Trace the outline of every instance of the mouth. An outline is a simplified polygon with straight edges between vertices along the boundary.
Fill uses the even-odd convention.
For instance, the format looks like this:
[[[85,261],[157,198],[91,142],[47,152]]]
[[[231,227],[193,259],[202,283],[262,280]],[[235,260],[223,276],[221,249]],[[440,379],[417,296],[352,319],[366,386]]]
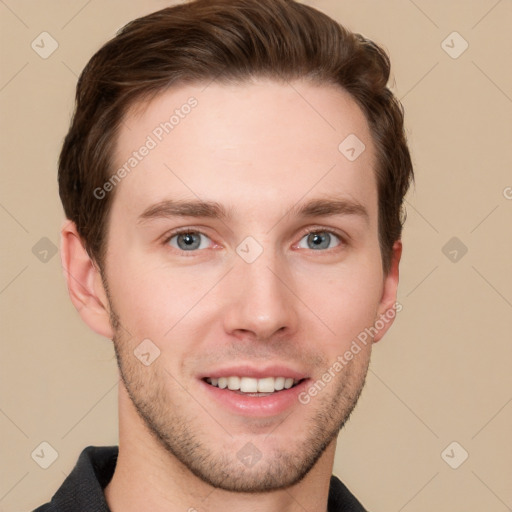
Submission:
[[[213,369],[197,376],[202,391],[206,397],[223,410],[231,414],[242,417],[277,417],[298,406],[302,407],[300,397],[310,384],[311,378],[308,372],[297,368],[295,369],[286,364],[280,364],[276,362],[272,365],[258,368],[251,364],[239,364],[235,366]]]
[[[295,407],[302,407],[299,397],[305,391],[311,379],[300,376],[296,378],[279,376],[273,377],[264,376],[259,378],[243,376],[219,376],[217,377],[205,377],[199,380],[200,384],[207,397],[223,409],[238,416],[251,417],[276,417]]]
[[[213,387],[229,391],[239,395],[261,398],[274,395],[293,388],[301,384],[307,378],[296,379],[288,377],[279,376],[273,377],[256,378],[244,376],[229,376],[216,378],[210,377],[206,377],[201,380]]]

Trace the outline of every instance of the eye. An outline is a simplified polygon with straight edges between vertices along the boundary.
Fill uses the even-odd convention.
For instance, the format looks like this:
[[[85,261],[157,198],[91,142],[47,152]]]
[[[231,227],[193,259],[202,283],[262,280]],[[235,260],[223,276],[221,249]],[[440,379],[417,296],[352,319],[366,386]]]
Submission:
[[[341,245],[341,241],[340,237],[332,232],[328,231],[313,231],[308,233],[303,237],[299,243],[298,247],[303,248],[315,250],[330,249],[339,245]],[[305,240],[306,247],[303,244],[303,240]],[[336,239],[339,242],[336,245]]]
[[[163,244],[170,245],[179,251],[190,252],[206,249],[210,247],[211,239],[203,233],[188,229],[171,233],[165,240]],[[341,237],[333,232],[328,230],[308,231],[302,238],[297,246],[303,249],[320,250],[331,249],[343,245],[343,241]]]
[[[211,240],[205,235],[197,231],[183,231],[179,232],[172,233],[166,240],[164,244],[168,244],[179,250],[186,251],[194,251],[197,249],[205,249],[209,247],[207,240]]]

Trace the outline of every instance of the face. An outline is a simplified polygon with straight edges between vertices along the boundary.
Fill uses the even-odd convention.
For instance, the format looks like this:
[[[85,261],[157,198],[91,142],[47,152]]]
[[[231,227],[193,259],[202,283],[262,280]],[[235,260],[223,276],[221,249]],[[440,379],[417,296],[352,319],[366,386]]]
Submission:
[[[128,163],[115,186],[115,198],[109,220],[105,278],[115,333],[114,341],[123,383],[135,409],[164,449],[204,482],[229,491],[261,492],[286,487],[301,480],[331,445],[355,405],[365,380],[372,343],[360,344],[358,353],[349,359],[343,356],[356,338],[384,312],[394,291],[382,272],[378,235],[375,153],[364,115],[347,93],[337,88],[296,82],[292,87],[265,80],[248,85],[201,84],[168,91],[126,116],[116,150],[116,170]],[[337,147],[349,135],[354,133],[366,148],[355,160],[347,158]]]

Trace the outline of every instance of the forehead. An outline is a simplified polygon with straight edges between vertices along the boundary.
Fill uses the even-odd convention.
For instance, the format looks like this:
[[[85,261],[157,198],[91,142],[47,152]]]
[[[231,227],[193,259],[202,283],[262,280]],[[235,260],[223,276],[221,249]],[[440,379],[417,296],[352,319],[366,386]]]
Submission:
[[[272,81],[261,80],[248,84],[197,84],[178,87],[163,92],[150,101],[136,104],[126,115],[120,131],[115,150],[115,171],[124,167],[126,176],[116,187],[116,203],[135,216],[153,203],[169,198],[213,200],[233,208],[240,207],[267,215],[270,205],[290,206],[309,196],[338,195],[364,203],[370,214],[376,214],[377,202],[373,145],[365,116],[350,95],[340,88],[328,85],[315,85],[304,82],[277,83]]]

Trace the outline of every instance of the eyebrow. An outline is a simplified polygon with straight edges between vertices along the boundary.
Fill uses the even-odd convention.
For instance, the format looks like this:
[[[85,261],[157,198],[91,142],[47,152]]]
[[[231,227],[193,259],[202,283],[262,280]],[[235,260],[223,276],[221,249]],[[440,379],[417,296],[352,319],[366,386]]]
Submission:
[[[159,218],[180,217],[189,217],[218,219],[223,221],[228,220],[232,217],[231,210],[226,209],[223,205],[215,201],[166,199],[148,207],[144,211],[138,218],[138,223],[143,223],[150,220]],[[317,217],[341,215],[349,215],[361,217],[366,223],[369,223],[369,214],[366,208],[358,202],[346,199],[331,199],[319,198],[300,205],[295,205],[287,212],[286,216],[296,216],[300,218],[311,217]]]

